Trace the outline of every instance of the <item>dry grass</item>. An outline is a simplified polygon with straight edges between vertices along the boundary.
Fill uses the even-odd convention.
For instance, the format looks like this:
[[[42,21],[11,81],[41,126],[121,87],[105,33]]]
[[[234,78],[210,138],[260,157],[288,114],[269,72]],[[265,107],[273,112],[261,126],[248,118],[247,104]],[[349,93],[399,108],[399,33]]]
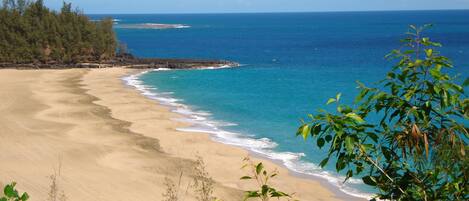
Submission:
[[[215,182],[209,175],[209,174],[206,170],[204,161],[201,156],[197,156],[193,171],[193,177],[192,181],[190,181],[185,189],[182,189],[182,184],[183,173],[181,172],[178,179],[178,182],[176,183],[169,178],[165,178],[165,182],[166,190],[163,194],[163,201],[184,201],[189,193],[189,189],[193,189],[193,194],[197,201],[214,201],[218,200],[213,195]],[[184,190],[184,192],[181,191]]]
[[[65,201],[68,199],[67,198],[63,189],[60,188],[60,184],[59,182],[61,174],[61,168],[62,166],[60,161],[56,170],[54,167],[53,175],[52,173],[49,177],[51,182],[49,186],[49,191],[47,201]]]
[[[166,177],[164,183],[166,187],[166,190],[164,194],[163,192],[163,201],[183,201],[187,195],[190,184],[190,182],[187,186],[184,192],[181,192],[182,189],[181,188],[182,182],[183,172],[181,172],[178,179],[177,186],[174,181],[169,178]]]
[[[203,157],[197,156],[196,164],[194,168],[194,173],[193,186],[197,200],[200,201],[212,201],[217,199],[213,196],[214,186],[215,182],[214,181],[209,175],[205,168],[205,164],[202,158]]]

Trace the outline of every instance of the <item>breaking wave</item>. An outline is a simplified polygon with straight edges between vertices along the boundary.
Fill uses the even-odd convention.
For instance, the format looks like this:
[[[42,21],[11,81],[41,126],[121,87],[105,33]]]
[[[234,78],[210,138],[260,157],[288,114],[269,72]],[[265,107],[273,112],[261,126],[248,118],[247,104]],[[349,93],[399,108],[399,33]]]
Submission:
[[[343,183],[345,177],[340,175],[323,170],[316,164],[302,160],[302,157],[306,157],[305,153],[281,152],[273,151],[278,144],[267,138],[256,138],[250,135],[232,132],[224,130],[223,127],[235,126],[238,124],[211,119],[211,113],[207,111],[194,111],[190,106],[183,104],[183,100],[172,97],[173,92],[160,92],[153,86],[146,85],[138,78],[142,75],[152,71],[145,71],[122,78],[126,84],[135,88],[145,96],[149,98],[157,101],[161,104],[170,107],[172,112],[180,114],[185,118],[173,120],[187,122],[192,126],[185,128],[177,128],[177,130],[185,132],[207,133],[211,135],[213,140],[219,142],[244,148],[268,159],[279,161],[291,171],[301,174],[322,178],[339,189],[343,192],[353,196],[369,199],[373,196],[371,194],[363,193],[348,184],[362,184],[361,180],[350,178],[347,183]],[[160,71],[171,70],[162,68],[153,70],[154,71]],[[221,67],[207,67],[206,69],[217,69]]]

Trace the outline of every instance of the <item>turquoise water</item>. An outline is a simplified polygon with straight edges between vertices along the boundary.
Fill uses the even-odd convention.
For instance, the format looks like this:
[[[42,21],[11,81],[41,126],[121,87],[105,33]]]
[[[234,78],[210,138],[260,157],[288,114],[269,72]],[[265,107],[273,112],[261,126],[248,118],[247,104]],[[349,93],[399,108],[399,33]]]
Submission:
[[[322,170],[316,166],[324,156],[324,151],[318,150],[313,141],[305,141],[294,136],[300,119],[320,108],[326,108],[325,101],[342,91],[343,101],[350,103],[356,93],[356,79],[369,84],[382,79],[393,63],[383,58],[392,49],[400,47],[399,40],[407,30],[409,24],[422,25],[428,23],[435,24],[434,28],[428,31],[429,36],[445,45],[440,51],[451,58],[456,66],[453,72],[468,76],[469,70],[469,11],[413,11],[411,12],[366,12],[255,14],[141,15],[114,15],[120,24],[159,23],[183,24],[191,27],[180,29],[132,29],[115,27],[120,41],[127,43],[131,52],[141,57],[210,58],[231,60],[244,64],[239,69],[156,71],[144,74],[139,77],[132,77],[127,80],[146,92],[145,94],[170,106],[177,112],[186,114],[187,118],[182,121],[193,121],[194,127],[181,129],[182,130],[212,133],[215,140],[244,147],[266,157],[278,160],[293,171],[321,177],[348,194],[364,196],[372,191],[356,180],[342,185],[342,174],[335,173],[333,164]]]

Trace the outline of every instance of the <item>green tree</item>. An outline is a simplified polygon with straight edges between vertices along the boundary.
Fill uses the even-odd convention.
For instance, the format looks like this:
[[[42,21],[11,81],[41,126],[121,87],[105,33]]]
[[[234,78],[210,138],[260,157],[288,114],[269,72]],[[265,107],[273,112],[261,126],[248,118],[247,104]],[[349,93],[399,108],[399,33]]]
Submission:
[[[26,0],[4,0],[0,9],[0,62],[15,63],[73,63],[93,61],[97,62],[114,57],[116,49],[116,41],[112,20],[105,20],[97,22],[92,21],[78,9],[72,10],[72,4],[64,2],[61,10],[59,13],[50,10],[44,6],[43,0],[30,1]]]
[[[324,167],[332,156],[336,159],[336,170],[346,173],[348,179],[353,176],[361,176],[365,184],[375,187],[379,191],[375,198],[395,200],[469,200],[469,158],[465,155],[468,148],[469,136],[467,127],[469,115],[469,100],[463,89],[469,84],[468,78],[462,86],[457,84],[457,78],[447,74],[445,69],[453,67],[448,58],[440,55],[436,49],[442,45],[422,36],[422,30],[427,27],[419,28],[411,25],[408,37],[403,40],[403,48],[392,51],[388,58],[398,60],[397,64],[376,87],[369,87],[359,83],[360,94],[356,97],[354,107],[339,103],[340,95],[329,100],[328,104],[337,103],[337,112],[332,113],[321,110],[318,114],[310,115],[311,120],[300,127],[297,133],[305,138],[312,136],[320,148],[328,146],[328,156],[319,164]]]

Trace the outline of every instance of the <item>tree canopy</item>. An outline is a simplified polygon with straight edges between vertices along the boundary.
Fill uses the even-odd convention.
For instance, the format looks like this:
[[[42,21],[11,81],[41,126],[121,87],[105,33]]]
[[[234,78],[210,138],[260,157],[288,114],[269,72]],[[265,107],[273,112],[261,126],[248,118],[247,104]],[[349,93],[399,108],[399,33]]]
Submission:
[[[364,183],[374,187],[379,191],[376,198],[390,200],[469,200],[469,157],[467,157],[469,138],[468,128],[469,110],[469,100],[464,90],[469,84],[467,77],[462,85],[458,85],[457,76],[450,76],[445,69],[454,68],[449,59],[439,54],[437,48],[442,45],[422,35],[423,28],[411,26],[408,37],[402,40],[403,44],[401,49],[392,51],[388,58],[398,60],[397,64],[377,86],[369,87],[359,83],[360,92],[356,98],[354,106],[340,104],[340,94],[329,100],[328,104],[337,104],[337,112],[332,113],[322,110],[317,114],[310,115],[310,121],[303,124],[296,133],[306,138],[312,136],[320,148],[328,146],[328,156],[319,164],[324,167],[331,158],[336,158],[336,170],[346,172],[347,179],[354,176],[361,176]]]
[[[62,9],[58,12],[51,10],[44,6],[43,0],[30,1],[28,0],[4,0],[0,6],[0,62],[7,63],[73,63],[95,61],[99,61],[111,58],[115,55],[116,47],[116,38],[113,29],[113,24],[112,19],[107,19],[96,21],[92,21],[78,9],[73,10],[70,3],[64,3]]]

